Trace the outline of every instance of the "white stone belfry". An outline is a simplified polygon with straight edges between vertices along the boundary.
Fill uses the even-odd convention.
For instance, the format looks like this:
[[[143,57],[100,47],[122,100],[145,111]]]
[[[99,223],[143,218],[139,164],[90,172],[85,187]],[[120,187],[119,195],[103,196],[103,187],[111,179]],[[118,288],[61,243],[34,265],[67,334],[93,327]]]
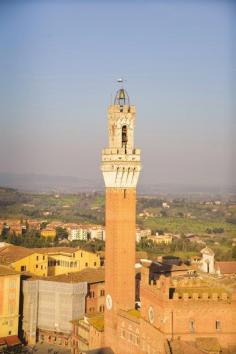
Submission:
[[[206,247],[205,248],[201,250],[202,258],[200,265],[200,270],[201,270],[206,273],[209,273],[214,274],[215,272],[215,268],[214,253],[210,248]]]
[[[129,103],[129,96],[123,88],[117,92],[114,104],[109,106],[108,113],[108,123],[109,143],[109,147],[102,150],[102,162],[101,167],[106,187],[114,187],[127,188],[136,187],[141,168],[140,159],[140,149],[134,149],[134,132],[136,111],[135,106],[131,106]]]

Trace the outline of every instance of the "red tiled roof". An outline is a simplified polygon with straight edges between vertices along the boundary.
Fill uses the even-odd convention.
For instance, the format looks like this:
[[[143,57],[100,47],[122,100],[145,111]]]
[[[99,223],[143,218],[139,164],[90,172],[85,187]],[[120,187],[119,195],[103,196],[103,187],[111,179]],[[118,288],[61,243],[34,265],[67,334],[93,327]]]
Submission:
[[[169,343],[169,344],[171,348],[171,353],[174,354],[203,354],[203,351],[198,348],[195,347],[194,343],[190,342],[187,342],[180,340],[177,339],[170,342]]]
[[[232,274],[236,273],[236,261],[231,261],[227,262],[216,262],[216,264],[215,266],[216,270],[219,270],[221,274]]]
[[[19,336],[13,335],[15,336],[10,336],[6,337],[6,341],[8,346],[12,346],[21,344],[21,342],[18,337]]]
[[[68,283],[73,283],[86,282],[90,284],[104,282],[105,280],[105,272],[104,268],[100,267],[101,268],[86,268],[80,271],[57,275],[56,276],[40,277],[36,276],[36,278],[34,275],[29,278],[28,281],[32,281],[34,280],[41,279],[45,281],[63,282]]]
[[[3,264],[10,264],[16,261],[32,254],[36,252],[31,249],[6,243],[3,247],[0,247],[0,263]]]
[[[3,265],[0,264],[0,276],[16,275],[19,275],[20,273],[11,268],[7,266]]]
[[[20,345],[21,343],[21,342],[18,337],[19,336],[14,335],[13,336],[1,337],[0,340],[0,345],[2,345],[6,344],[7,346],[11,346]]]

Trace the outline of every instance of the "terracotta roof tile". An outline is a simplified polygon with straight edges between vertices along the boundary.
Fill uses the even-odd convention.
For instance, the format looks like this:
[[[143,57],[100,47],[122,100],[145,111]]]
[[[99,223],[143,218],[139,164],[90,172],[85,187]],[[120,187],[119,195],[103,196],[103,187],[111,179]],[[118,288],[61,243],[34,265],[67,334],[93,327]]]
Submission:
[[[204,352],[220,352],[221,348],[217,339],[218,338],[210,337],[198,337],[200,338],[196,338],[196,344],[198,348]]]
[[[30,255],[34,253],[33,249],[26,248],[9,244],[4,245],[6,246],[0,247],[0,263],[3,264],[10,264],[18,260]]]
[[[9,267],[4,265],[0,265],[0,276],[15,275],[20,275],[20,273]]]
[[[232,274],[236,273],[236,261],[230,261],[228,262],[216,262],[215,266],[216,270],[219,270],[221,274]]]
[[[190,342],[186,342],[181,340],[174,340],[170,342],[169,343],[171,349],[171,353],[174,354],[203,354],[204,352],[195,346],[194,343]]]
[[[44,280],[51,281],[62,282],[71,283],[86,282],[91,284],[92,283],[104,282],[105,280],[105,273],[104,268],[100,267],[101,268],[87,268],[77,272],[73,272],[65,274],[58,275],[56,276],[52,276],[44,278]]]

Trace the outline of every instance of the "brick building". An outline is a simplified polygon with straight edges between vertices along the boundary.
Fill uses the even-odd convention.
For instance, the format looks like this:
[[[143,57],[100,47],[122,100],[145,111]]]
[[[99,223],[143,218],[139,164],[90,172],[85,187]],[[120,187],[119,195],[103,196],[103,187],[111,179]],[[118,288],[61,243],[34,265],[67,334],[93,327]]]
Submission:
[[[134,137],[135,107],[130,105],[126,91],[122,88],[117,93],[114,104],[110,106],[108,111],[109,147],[102,151],[102,171],[106,188],[106,213],[105,287],[106,295],[104,322],[104,336],[98,334],[96,343],[97,348],[109,347],[116,354],[139,354],[143,353],[154,354],[212,353],[219,354],[224,347],[224,353],[231,353],[236,342],[236,279],[228,282],[224,279],[217,279],[213,271],[213,264],[211,251],[207,248],[202,252],[204,260],[203,268],[207,270],[207,274],[201,273],[171,264],[155,264],[151,262],[143,262],[141,269],[140,298],[141,310],[135,310],[135,227],[136,205],[136,186],[140,170],[140,150],[134,148]],[[92,339],[88,334],[93,326],[91,319],[84,318],[81,322],[82,326],[87,327],[87,337],[83,338],[82,330],[79,334],[81,346],[84,339],[86,344],[82,351],[95,348]],[[98,333],[95,328],[94,336]],[[98,350],[93,353],[102,353]]]

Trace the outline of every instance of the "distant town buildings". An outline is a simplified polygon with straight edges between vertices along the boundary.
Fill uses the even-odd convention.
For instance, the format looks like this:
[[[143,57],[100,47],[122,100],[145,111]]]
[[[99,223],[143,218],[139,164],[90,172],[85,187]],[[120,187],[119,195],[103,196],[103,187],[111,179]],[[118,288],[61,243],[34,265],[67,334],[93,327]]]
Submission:
[[[150,236],[151,236],[151,229],[144,229],[136,228],[136,242],[138,243],[140,242],[142,238],[146,238]]]
[[[41,237],[55,239],[57,232],[57,228],[60,228],[66,230],[68,234],[68,241],[77,241],[81,240],[85,241],[90,240],[100,240],[105,241],[105,229],[103,225],[89,224],[65,223],[58,221],[53,221],[49,223],[46,221],[38,221],[29,219],[24,221],[17,219],[8,219],[6,220],[0,220],[0,232],[1,234],[3,229],[4,229],[11,233],[15,233],[16,236],[22,235],[28,230],[34,230],[40,232]],[[45,222],[46,226],[41,227]]]
[[[50,238],[54,239],[56,236],[56,230],[52,228],[47,227],[44,229],[42,229],[40,233],[42,237],[49,238]]]
[[[173,239],[173,236],[171,234],[167,234],[159,235],[157,232],[156,235],[152,235],[147,237],[147,239],[152,241],[156,244],[171,244]]]
[[[105,229],[103,226],[99,225],[79,225],[76,224],[72,225],[64,225],[67,230],[69,235],[68,238],[69,241],[84,240],[96,239],[99,240],[105,240]]]

